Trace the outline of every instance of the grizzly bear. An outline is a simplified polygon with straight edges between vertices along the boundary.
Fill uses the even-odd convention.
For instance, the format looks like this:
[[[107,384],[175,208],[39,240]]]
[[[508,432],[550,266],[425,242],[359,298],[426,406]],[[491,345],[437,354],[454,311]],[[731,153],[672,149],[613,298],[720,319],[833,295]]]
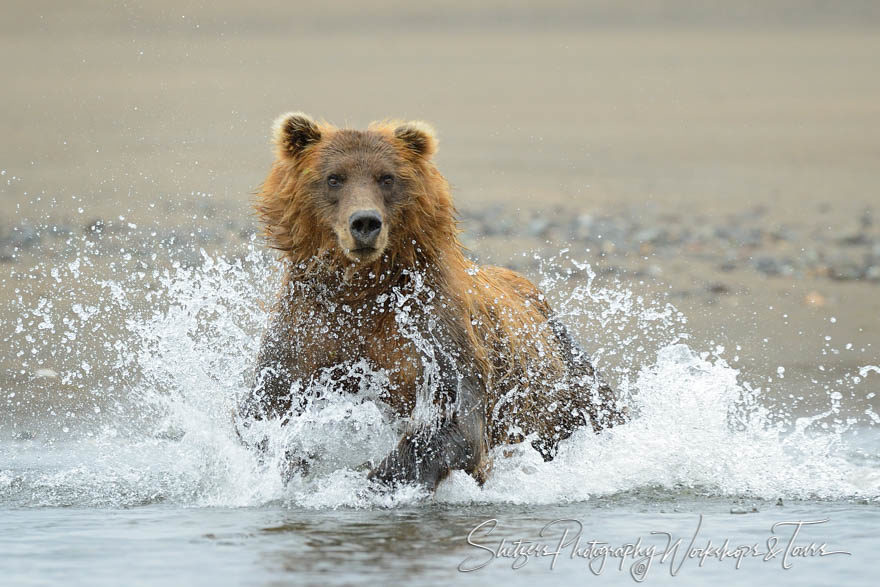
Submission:
[[[370,470],[368,477],[388,484],[419,483],[432,490],[451,470],[463,469],[482,484],[491,468],[490,449],[527,440],[548,461],[555,456],[558,444],[583,425],[598,431],[623,421],[624,410],[551,309],[542,293],[526,278],[506,268],[476,265],[464,256],[449,186],[432,161],[437,145],[434,130],[423,122],[376,122],[364,130],[340,129],[297,112],[281,116],[274,125],[275,161],[257,196],[256,208],[270,246],[282,252],[284,280],[259,351],[253,386],[237,410],[240,426],[252,419],[292,417],[309,401],[296,392],[320,373],[364,360],[385,375],[381,399],[408,424],[396,448]]]

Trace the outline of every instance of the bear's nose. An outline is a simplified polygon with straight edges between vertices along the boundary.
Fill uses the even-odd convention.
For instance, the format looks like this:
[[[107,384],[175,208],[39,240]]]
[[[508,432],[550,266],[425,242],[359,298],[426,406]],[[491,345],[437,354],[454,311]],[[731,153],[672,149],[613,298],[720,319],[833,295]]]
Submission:
[[[356,243],[358,248],[373,247],[379,235],[382,225],[382,219],[378,212],[374,210],[364,210],[353,213],[349,218],[350,232]]]

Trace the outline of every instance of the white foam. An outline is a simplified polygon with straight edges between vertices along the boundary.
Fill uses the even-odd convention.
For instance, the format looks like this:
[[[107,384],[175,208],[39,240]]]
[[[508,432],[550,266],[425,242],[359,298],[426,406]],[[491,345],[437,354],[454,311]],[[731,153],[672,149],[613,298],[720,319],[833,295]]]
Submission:
[[[63,333],[80,337],[101,331],[100,321],[127,317],[121,338],[107,341],[102,361],[78,359],[81,371],[115,372],[100,389],[87,389],[105,409],[95,411],[95,425],[85,436],[45,445],[33,440],[33,455],[19,445],[0,444],[0,486],[7,497],[31,504],[129,505],[161,500],[191,505],[251,506],[274,502],[307,507],[390,507],[432,499],[414,486],[388,493],[368,483],[363,463],[379,460],[395,443],[400,426],[376,396],[384,375],[362,362],[351,365],[348,375],[362,380],[362,393],[344,397],[327,377],[314,382],[323,397],[285,427],[273,421],[256,423],[249,433],[270,438],[269,452],[262,459],[241,444],[233,427],[232,411],[238,395],[246,392],[266,315],[261,303],[271,299],[278,280],[265,256],[253,250],[242,261],[230,262],[204,254],[202,266],[154,273],[157,286],[143,301],[142,275],[100,282],[107,294],[100,304],[89,298],[77,299],[70,315],[60,315],[50,302],[28,310],[33,319],[19,324],[13,347],[39,344],[30,335],[47,324],[65,324]],[[763,408],[760,391],[752,388],[717,354],[699,353],[687,346],[686,318],[671,305],[654,306],[623,288],[595,288],[590,266],[563,259],[545,261],[541,285],[565,321],[583,330],[593,325],[611,333],[592,350],[601,368],[603,357],[615,355],[627,367],[614,373],[634,416],[633,421],[598,435],[581,430],[562,444],[556,460],[546,463],[526,444],[494,453],[494,470],[483,488],[462,472],[455,472],[437,490],[434,500],[450,503],[494,502],[545,503],[582,500],[651,488],[676,492],[683,488],[703,494],[822,499],[880,498],[880,464],[875,460],[854,458],[843,437],[848,430],[873,423],[870,418],[835,426],[826,425],[840,401],[829,395],[829,410],[786,424],[789,414]],[[281,482],[285,450],[311,455],[310,476]],[[59,279],[83,278],[88,263],[61,266]],[[71,370],[61,375],[68,384],[77,385]],[[635,328],[638,336],[623,333],[622,323]],[[865,367],[862,378],[877,368]]]

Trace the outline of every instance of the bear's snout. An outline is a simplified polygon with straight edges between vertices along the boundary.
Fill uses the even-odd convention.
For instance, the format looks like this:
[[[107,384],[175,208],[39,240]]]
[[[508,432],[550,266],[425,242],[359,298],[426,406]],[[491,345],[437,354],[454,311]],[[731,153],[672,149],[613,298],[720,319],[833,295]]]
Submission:
[[[371,249],[375,248],[377,240],[380,234],[382,226],[382,219],[379,213],[375,210],[360,210],[352,214],[349,218],[349,229],[357,249],[367,248]]]

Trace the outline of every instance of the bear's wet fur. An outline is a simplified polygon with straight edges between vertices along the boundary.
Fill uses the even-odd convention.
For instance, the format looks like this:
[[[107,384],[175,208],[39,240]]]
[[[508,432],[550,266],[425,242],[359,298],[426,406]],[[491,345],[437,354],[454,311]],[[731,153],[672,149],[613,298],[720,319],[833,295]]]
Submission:
[[[308,382],[316,376],[364,360],[388,377],[382,398],[399,416],[408,418],[407,428],[395,449],[370,471],[370,477],[390,484],[417,482],[431,489],[453,469],[463,469],[482,484],[491,467],[490,449],[528,439],[547,461],[554,457],[559,442],[584,425],[598,431],[623,421],[623,409],[551,309],[541,292],[526,278],[506,268],[475,265],[464,256],[449,186],[432,161],[437,144],[433,128],[422,122],[379,122],[364,130],[340,129],[297,112],[279,117],[273,130],[277,157],[257,197],[256,206],[270,246],[282,252],[284,281],[261,345],[253,388],[239,406],[239,419],[291,416],[307,401],[296,396],[297,382]]]

